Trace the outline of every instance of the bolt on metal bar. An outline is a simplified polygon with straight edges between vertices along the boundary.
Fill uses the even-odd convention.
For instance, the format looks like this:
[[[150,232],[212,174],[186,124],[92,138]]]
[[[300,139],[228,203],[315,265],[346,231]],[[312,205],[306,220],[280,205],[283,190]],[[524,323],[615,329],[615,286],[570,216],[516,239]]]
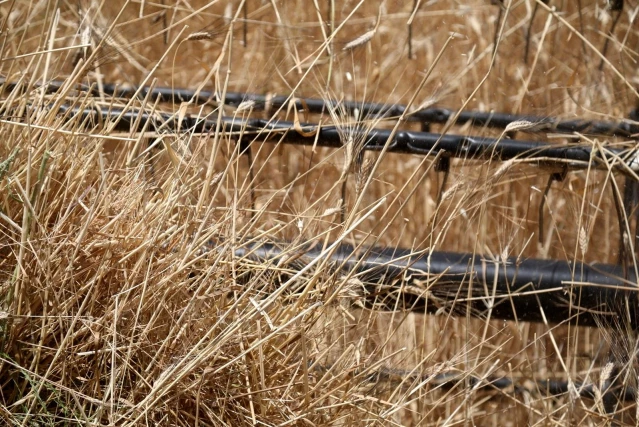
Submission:
[[[405,249],[383,248],[370,248],[366,250],[358,250],[343,244],[329,256],[333,274],[349,275],[362,283],[362,298],[366,307],[378,310],[408,310],[435,314],[448,313],[454,316],[472,315],[477,317],[531,322],[568,323],[586,326],[597,326],[610,321],[619,322],[628,321],[635,330],[639,324],[639,313],[637,277],[632,273],[628,280],[623,279],[624,272],[622,266],[603,264],[588,264],[570,261],[510,258],[494,261],[472,254],[441,252],[415,253]],[[279,245],[263,243],[245,246],[236,250],[236,257],[261,262],[284,263],[293,249],[282,250]],[[287,266],[293,270],[321,256],[321,248],[303,247],[294,250],[296,264]]]
[[[455,124],[459,125],[469,123],[475,126],[482,126],[503,129],[516,122],[529,122],[532,126],[522,127],[517,131],[533,133],[542,131],[569,134],[579,133],[584,134],[617,136],[630,138],[639,136],[639,124],[631,120],[625,120],[617,122],[579,119],[565,120],[555,117],[474,111],[469,110],[459,112]],[[95,95],[104,94],[117,97],[128,98],[133,97],[137,93],[142,98],[148,98],[153,101],[158,99],[168,102],[191,102],[195,104],[220,103],[220,97],[215,91],[200,91],[182,88],[125,86],[107,83],[100,88],[78,85],[79,90],[88,91]],[[306,110],[312,113],[325,113],[329,107],[334,108],[338,106],[351,115],[370,118],[395,118],[401,116],[407,109],[405,105],[368,102],[329,100],[309,98],[293,100],[298,110]],[[285,95],[263,95],[252,93],[228,92],[223,104],[236,107],[249,101],[253,103],[253,110],[286,107],[292,99]],[[406,120],[424,123],[447,123],[457,115],[457,111],[451,109],[436,107],[427,107],[411,111],[406,116]],[[52,81],[46,85],[47,92],[55,92],[63,86],[63,81]],[[17,84],[0,79],[0,83],[6,91],[16,89]]]
[[[399,129],[395,134],[389,129],[355,129],[348,130],[352,138],[366,141],[362,149],[380,152],[388,143],[387,152],[422,155],[434,155],[442,151],[444,156],[465,159],[484,159],[504,161],[516,159],[531,161],[539,165],[554,165],[561,164],[577,170],[591,166],[605,169],[607,161],[622,171],[639,170],[639,156],[636,149],[625,150],[612,148],[601,150],[585,145],[561,145],[545,142],[475,136],[443,134]],[[299,133],[294,122],[259,119],[246,119],[235,117],[224,117],[220,125],[225,132],[235,132],[245,138],[242,143],[265,141],[339,148],[344,146],[343,133],[337,126],[320,126],[316,124],[300,124],[307,135]],[[61,108],[61,113],[65,113],[68,119],[77,116],[94,124],[105,123],[119,118],[113,130],[132,131],[135,123],[143,124],[151,120],[154,128],[176,132],[180,129],[198,133],[206,133],[216,130],[217,121],[188,115],[179,118],[174,114],[159,112],[153,114],[135,109],[125,111],[114,108],[106,110],[92,108],[80,109],[66,106]]]

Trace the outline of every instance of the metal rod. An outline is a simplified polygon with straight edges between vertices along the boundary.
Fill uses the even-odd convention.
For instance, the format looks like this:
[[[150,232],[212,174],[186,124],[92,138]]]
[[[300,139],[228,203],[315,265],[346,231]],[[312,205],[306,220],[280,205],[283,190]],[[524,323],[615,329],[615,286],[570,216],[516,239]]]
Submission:
[[[569,261],[509,258],[504,261],[488,260],[479,255],[443,252],[434,252],[418,254],[403,249],[379,248],[357,251],[344,244],[331,254],[332,273],[343,275],[350,274],[363,283],[363,297],[367,308],[382,310],[393,310],[397,309],[439,314],[446,313],[456,316],[471,315],[476,317],[498,319],[537,322],[547,321],[554,324],[567,322],[587,326],[598,326],[605,322],[630,320],[632,329],[638,326],[639,312],[637,279],[633,272],[627,281],[623,279],[624,269],[618,265],[576,263]],[[296,270],[321,255],[321,248],[304,247],[284,250],[274,244],[255,244],[236,250],[236,257],[262,262],[282,263],[295,252],[295,262],[289,268]],[[627,307],[624,303],[625,295],[631,303]]]
[[[538,165],[558,166],[582,169],[589,166],[605,168],[604,159],[615,164],[618,170],[639,169],[639,163],[636,150],[611,149],[600,151],[584,145],[560,145],[547,142],[503,139],[475,136],[443,134],[406,130],[400,130],[394,133],[388,129],[355,129],[349,130],[351,138],[365,140],[364,150],[381,151],[388,143],[387,152],[421,155],[434,155],[441,151],[448,157],[466,159],[487,159],[504,161],[514,159],[527,159]],[[324,126],[320,128],[315,124],[301,124],[308,137],[297,131],[293,122],[225,117],[221,124],[225,132],[241,132],[244,138],[254,138],[254,142],[270,141],[304,145],[314,145],[326,147],[339,148],[343,146],[343,132],[335,126]],[[77,115],[83,120],[88,120],[95,125],[119,119],[113,130],[132,132],[133,123],[143,124],[150,120],[154,123],[149,129],[163,129],[173,131],[180,129],[198,133],[205,133],[215,130],[217,121],[187,115],[179,119],[173,114],[157,112],[153,114],[134,109],[124,111],[117,109],[104,110],[89,108],[81,110],[69,107],[62,107],[61,112],[66,114],[68,120]]]
[[[507,376],[482,378],[453,371],[436,374],[420,374],[408,370],[389,368],[380,368],[373,371],[363,369],[352,373],[352,377],[361,377],[362,381],[375,384],[380,382],[393,383],[403,382],[408,385],[415,382],[426,383],[432,388],[439,388],[445,390],[449,390],[459,386],[466,386],[484,391],[499,390],[516,394],[525,392],[550,396],[559,396],[570,392],[569,381],[549,379],[538,380],[528,386],[519,385],[517,380]],[[602,401],[614,394],[619,399],[627,402],[636,400],[636,390],[631,387],[621,387],[617,386],[607,388],[603,390],[599,390]],[[581,398],[592,399],[597,399],[597,385],[573,382],[572,386],[579,394]],[[331,367],[321,365],[314,369],[322,373],[329,371]]]
[[[462,111],[456,119],[458,125],[470,123],[474,126],[482,126],[503,129],[515,122],[529,122],[535,126],[518,129],[522,132],[535,133],[539,131],[570,134],[574,133],[631,137],[639,135],[639,124],[627,120],[616,122],[577,119],[571,120],[563,120],[558,118],[530,115],[511,114],[496,112]],[[398,104],[388,104],[352,101],[340,101],[308,98],[295,100],[295,105],[298,110],[306,110],[312,113],[324,113],[329,105],[333,107],[339,106],[351,115],[358,111],[357,117],[380,118],[395,118],[401,116],[408,107]],[[192,89],[159,87],[141,87],[139,94],[141,98],[149,97],[153,102],[159,98],[166,102],[191,102],[195,104],[216,103],[220,101],[218,94],[212,91],[197,91]],[[273,108],[287,107],[291,98],[285,95],[273,96],[250,93],[228,92],[224,100],[225,105],[237,107],[244,102],[253,101],[253,110],[264,110],[267,105]],[[428,123],[446,123],[454,118],[458,111],[444,108],[432,107],[431,108],[417,109],[406,116],[409,121]],[[138,90],[137,86],[119,86],[115,84],[103,84],[103,94],[130,99]],[[51,93],[60,89],[65,82],[53,81],[46,85],[46,90]],[[98,88],[80,85],[77,90],[89,91],[96,96],[100,94]],[[4,90],[14,90],[17,84],[0,80]]]

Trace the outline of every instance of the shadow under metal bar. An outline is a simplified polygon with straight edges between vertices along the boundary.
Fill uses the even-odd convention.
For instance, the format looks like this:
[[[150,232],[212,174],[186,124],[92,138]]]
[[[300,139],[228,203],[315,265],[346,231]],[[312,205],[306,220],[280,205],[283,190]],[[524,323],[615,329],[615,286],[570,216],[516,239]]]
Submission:
[[[470,123],[474,126],[482,126],[503,129],[512,123],[526,121],[535,125],[531,127],[518,130],[522,132],[549,132],[571,134],[575,133],[626,137],[639,136],[639,124],[627,120],[616,122],[578,119],[567,120],[551,117],[465,110],[460,112],[456,120],[457,125]],[[160,87],[141,87],[104,84],[101,89],[105,95],[127,98],[133,97],[137,93],[140,98],[148,97],[153,101],[160,99],[166,102],[191,102],[195,104],[216,103],[220,102],[219,95],[212,91],[197,91],[192,89]],[[295,100],[295,105],[298,110],[306,110],[312,113],[326,113],[329,106],[333,108],[339,106],[349,114],[362,118],[397,118],[405,112],[408,107],[398,104],[386,104],[370,102],[328,100],[308,98]],[[223,104],[236,107],[245,102],[252,101],[254,110],[275,109],[288,106],[291,97],[284,95],[263,95],[251,93],[228,92]],[[405,118],[410,121],[425,123],[446,123],[458,113],[454,110],[436,107],[411,110]],[[46,90],[52,93],[63,87],[64,81],[53,81],[47,84]],[[18,84],[10,82],[6,83],[0,77],[0,83],[6,91],[14,90]],[[80,85],[78,90],[89,91],[96,96],[101,94],[97,88]]]
[[[547,321],[554,324],[567,322],[587,326],[594,326],[629,321],[632,328],[637,329],[639,313],[637,278],[633,275],[626,282],[623,278],[623,268],[615,265],[574,263],[569,261],[509,258],[504,261],[485,260],[481,255],[443,252],[416,254],[408,250],[387,248],[371,248],[357,252],[350,246],[344,245],[335,250],[330,257],[332,272],[343,275],[350,274],[363,283],[362,296],[367,308],[382,310],[409,310],[421,312],[462,316],[468,313],[475,317],[498,319],[537,322]],[[276,244],[257,244],[237,249],[235,256],[255,261],[277,263],[290,256],[292,250],[284,251]],[[296,261],[289,268],[293,271],[321,255],[321,248],[295,249]]]
[[[487,159],[504,161],[513,159],[530,160],[540,165],[554,166],[561,163],[575,169],[586,168],[594,161],[593,167],[605,167],[604,159],[615,164],[619,171],[628,168],[639,170],[638,154],[636,150],[608,149],[601,151],[582,145],[561,145],[545,142],[445,134],[404,130],[399,130],[394,134],[390,129],[352,129],[349,134],[355,139],[360,138],[365,141],[364,150],[381,151],[390,139],[387,149],[388,153],[398,153],[422,155],[434,155],[441,151],[444,156],[466,159]],[[331,126],[323,126],[319,129],[317,124],[301,124],[308,137],[296,131],[294,122],[224,117],[220,126],[226,132],[236,132],[238,137],[242,135],[244,144],[267,140],[277,142],[338,148],[343,147],[343,136],[338,128]],[[124,111],[113,108],[109,110],[85,109],[62,107],[61,112],[66,114],[68,120],[75,116],[96,126],[119,118],[113,129],[121,131],[137,131],[131,128],[138,122],[141,129],[149,119],[154,124],[147,130],[186,131],[200,133],[213,132],[217,125],[216,121],[187,115],[179,120],[174,114],[157,112],[153,114],[133,109]]]

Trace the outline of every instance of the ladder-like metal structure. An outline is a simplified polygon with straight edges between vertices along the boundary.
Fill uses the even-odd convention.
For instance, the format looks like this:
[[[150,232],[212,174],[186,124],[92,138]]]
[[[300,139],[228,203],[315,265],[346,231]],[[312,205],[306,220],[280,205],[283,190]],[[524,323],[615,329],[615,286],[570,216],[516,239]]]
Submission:
[[[635,330],[639,324],[637,273],[627,266],[628,250],[620,243],[620,265],[580,263],[563,260],[520,259],[489,259],[477,254],[339,245],[330,252],[318,245],[306,244],[293,248],[290,243],[254,242],[234,248],[235,256],[248,262],[277,264],[280,275],[293,274],[321,256],[331,266],[330,274],[356,278],[362,283],[361,298],[365,308],[379,310],[403,310],[530,322],[569,323],[585,326],[598,326],[610,320],[627,322]],[[626,148],[586,145],[579,143],[562,145],[546,141],[511,139],[515,132],[602,135],[632,140],[639,136],[638,112],[631,112],[631,119],[613,122],[472,111],[457,111],[436,107],[412,110],[403,105],[311,99],[229,92],[223,97],[213,92],[166,88],[128,87],[107,84],[100,87],[76,86],[75,95],[123,98],[137,97],[145,100],[237,107],[270,112],[290,107],[320,115],[336,108],[358,118],[374,119],[378,122],[397,120],[422,123],[421,130],[354,127],[349,130],[352,137],[364,141],[363,150],[419,155],[436,155],[445,160],[439,170],[447,170],[450,159],[487,159],[493,161],[523,160],[552,170],[549,181],[561,179],[572,169],[599,168],[626,175],[626,186],[622,208],[627,214],[637,210],[637,173],[639,169],[639,150],[631,143]],[[68,104],[61,107],[57,113],[69,121],[76,120],[93,127],[100,125],[109,130],[134,132],[144,129],[166,132],[208,133],[219,130],[234,132],[243,153],[250,151],[252,145],[270,142],[339,148],[344,146],[342,132],[337,126],[292,122],[250,117],[228,116],[217,122],[217,115],[195,116],[129,109],[86,107]],[[500,138],[449,134],[450,126],[465,124],[505,130]],[[598,391],[620,400],[635,400],[636,391],[610,383],[607,389]],[[568,382],[545,380],[536,385],[550,395],[568,392]],[[514,385],[514,379],[496,377],[484,386],[502,389]],[[51,82],[36,87],[51,93],[62,89],[64,82]],[[595,397],[594,385],[579,385],[581,397]],[[453,386],[461,380],[442,373],[441,387]],[[1,91],[22,90],[18,84],[0,80]],[[215,250],[225,246],[225,242],[210,242],[205,250]],[[431,132],[433,124],[445,125],[445,133]],[[10,120],[21,120],[4,111]],[[252,273],[248,269],[242,278],[247,279]],[[295,252],[294,262],[285,261]]]

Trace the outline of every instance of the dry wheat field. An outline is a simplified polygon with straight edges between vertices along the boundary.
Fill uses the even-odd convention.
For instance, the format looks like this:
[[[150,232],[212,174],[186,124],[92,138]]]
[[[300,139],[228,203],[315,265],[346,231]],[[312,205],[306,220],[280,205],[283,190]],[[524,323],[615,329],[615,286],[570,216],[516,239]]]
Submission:
[[[0,0],[0,424],[8,426],[334,426],[635,425],[638,416],[637,389],[636,286],[637,166],[631,155],[639,135],[639,1],[500,0]],[[572,275],[547,294],[535,292],[534,278],[525,290],[507,290],[502,306],[515,308],[519,297],[531,302],[513,318],[494,306],[497,281],[486,279],[486,264],[502,270],[527,260],[558,260]],[[477,275],[446,275],[454,264],[437,273],[408,268],[376,275],[351,260],[373,248],[401,249],[414,260],[444,253],[472,254]],[[581,119],[628,125],[628,133],[599,133],[588,128],[568,132],[520,119],[500,128],[457,119],[418,121],[419,113],[433,108],[523,115],[562,121]],[[593,263],[620,265],[622,289],[608,307],[577,316],[580,291],[593,288],[579,273]],[[527,151],[509,157],[464,155],[477,140],[506,144],[517,140],[575,149],[579,162],[531,160]],[[415,154],[392,148],[391,139],[426,133],[436,134],[435,148]],[[464,136],[460,155],[438,149],[453,135]],[[373,114],[365,103],[404,105],[397,113]],[[547,297],[567,308],[570,317],[543,304]],[[379,149],[365,150],[374,137]]]

